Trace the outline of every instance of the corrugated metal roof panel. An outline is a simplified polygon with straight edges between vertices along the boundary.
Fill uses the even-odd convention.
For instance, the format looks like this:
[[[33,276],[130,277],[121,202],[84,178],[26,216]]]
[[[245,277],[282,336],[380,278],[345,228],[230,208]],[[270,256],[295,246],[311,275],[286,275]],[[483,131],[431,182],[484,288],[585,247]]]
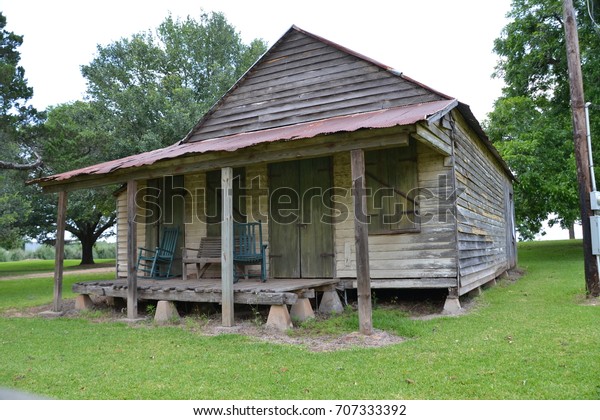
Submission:
[[[67,172],[38,179],[32,182],[48,184],[54,182],[63,182],[87,175],[97,175],[113,173],[123,169],[148,166],[160,161],[182,157],[186,155],[216,152],[232,152],[260,144],[281,141],[290,141],[310,138],[321,135],[343,132],[351,132],[361,129],[373,129],[409,125],[446,113],[458,105],[458,101],[450,99],[387,109],[331,118],[317,121],[252,132],[248,132],[191,143],[180,143],[164,148],[103,163]]]

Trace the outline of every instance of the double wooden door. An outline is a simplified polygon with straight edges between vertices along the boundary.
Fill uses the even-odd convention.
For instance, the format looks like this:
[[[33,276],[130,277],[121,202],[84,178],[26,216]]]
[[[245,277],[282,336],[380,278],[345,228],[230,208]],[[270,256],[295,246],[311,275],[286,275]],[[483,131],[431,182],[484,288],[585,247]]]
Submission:
[[[269,164],[270,209],[269,230],[269,247],[271,276],[282,278],[331,278],[333,274],[334,255],[333,242],[333,230],[331,218],[332,206],[331,188],[332,184],[332,167],[330,157],[303,160]]]

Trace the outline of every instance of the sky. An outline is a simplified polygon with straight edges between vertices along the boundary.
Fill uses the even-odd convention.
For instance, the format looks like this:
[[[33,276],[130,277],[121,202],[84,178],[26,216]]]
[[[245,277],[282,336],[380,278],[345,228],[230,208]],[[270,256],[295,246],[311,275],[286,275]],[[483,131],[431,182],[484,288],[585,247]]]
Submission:
[[[477,118],[483,120],[501,93],[502,81],[491,77],[498,58],[493,52],[493,43],[507,23],[506,14],[510,8],[510,0],[446,0],[342,1],[332,0],[270,1],[196,0],[141,1],[135,0],[72,1],[66,0],[0,0],[0,9],[8,19],[6,29],[24,37],[21,53],[21,62],[30,86],[35,90],[31,103],[39,109],[84,98],[86,86],[79,67],[92,61],[98,45],[104,45],[139,32],[155,29],[170,12],[175,17],[199,17],[201,12],[220,11],[247,42],[260,37],[271,46],[293,25],[335,42],[394,68],[410,77],[469,105]]]

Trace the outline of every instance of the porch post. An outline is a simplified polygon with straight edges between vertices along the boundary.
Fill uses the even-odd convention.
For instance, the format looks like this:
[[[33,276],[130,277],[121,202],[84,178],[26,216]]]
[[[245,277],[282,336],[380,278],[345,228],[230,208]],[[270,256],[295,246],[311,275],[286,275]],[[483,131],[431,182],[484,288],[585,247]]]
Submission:
[[[61,312],[62,306],[62,287],[63,279],[64,257],[64,245],[66,221],[67,197],[67,191],[60,191],[58,194],[58,203],[57,226],[55,250],[54,290],[53,307],[53,312]]]
[[[234,324],[234,305],[233,282],[234,267],[233,260],[233,243],[234,239],[233,224],[233,170],[230,166],[221,169],[222,207],[222,223],[221,227],[222,237],[221,271],[222,285],[222,326],[231,328]]]
[[[137,190],[137,180],[128,180],[127,185],[127,225],[128,227],[127,238],[127,317],[130,321],[138,318],[137,267],[136,269],[137,245],[137,225],[135,219],[137,211],[135,199]]]
[[[368,221],[366,197],[364,151],[361,149],[351,150],[351,166],[352,186],[354,197],[354,222],[355,238],[356,260],[357,284],[358,305],[359,329],[362,334],[369,335],[373,333],[372,324],[371,287],[370,281],[368,236]]]

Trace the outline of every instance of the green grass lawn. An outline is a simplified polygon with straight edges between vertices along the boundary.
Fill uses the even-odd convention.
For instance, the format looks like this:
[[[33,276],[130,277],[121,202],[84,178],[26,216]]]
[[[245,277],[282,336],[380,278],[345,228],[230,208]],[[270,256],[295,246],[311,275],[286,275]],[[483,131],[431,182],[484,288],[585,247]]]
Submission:
[[[516,282],[504,281],[486,291],[477,301],[476,308],[465,316],[440,318],[424,321],[411,319],[397,310],[378,308],[374,311],[374,326],[411,338],[401,344],[373,349],[355,349],[315,354],[298,346],[273,344],[237,335],[203,336],[184,325],[160,327],[148,323],[132,326],[117,322],[96,322],[92,317],[75,319],[0,318],[0,386],[14,388],[62,399],[594,399],[600,398],[600,306],[585,305],[581,242],[577,240],[520,244],[519,264],[528,273]],[[10,290],[10,301],[0,301],[1,308],[38,304],[42,297],[29,302],[26,295],[34,291],[19,285],[31,284],[29,280],[20,282],[0,281],[0,297]],[[346,313],[327,322],[321,328],[340,332],[358,329],[357,314]],[[47,302],[51,301],[51,287],[44,292]]]
[[[39,260],[27,260],[11,262],[6,262],[0,263],[0,281],[3,277],[16,276],[37,273],[52,272],[54,269],[54,260]],[[96,264],[92,266],[80,266],[80,259],[74,260],[64,260],[64,270],[66,271],[105,266],[114,266],[116,260],[112,259],[95,259]]]
[[[54,281],[52,277],[45,277],[41,278],[31,278],[23,280],[0,280],[0,311],[12,308],[21,308],[42,305],[52,302],[53,290]],[[114,274],[100,273],[92,273],[88,274],[65,274],[63,277],[63,298],[72,298],[76,296],[71,290],[72,283],[83,281],[105,280],[108,278],[114,278]]]

